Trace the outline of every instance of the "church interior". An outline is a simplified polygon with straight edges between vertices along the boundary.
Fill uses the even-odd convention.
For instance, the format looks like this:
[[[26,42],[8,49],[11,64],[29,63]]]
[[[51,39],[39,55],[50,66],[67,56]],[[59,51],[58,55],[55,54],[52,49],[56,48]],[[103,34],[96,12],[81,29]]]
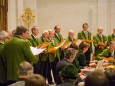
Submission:
[[[115,0],[0,0],[0,86],[115,86]]]

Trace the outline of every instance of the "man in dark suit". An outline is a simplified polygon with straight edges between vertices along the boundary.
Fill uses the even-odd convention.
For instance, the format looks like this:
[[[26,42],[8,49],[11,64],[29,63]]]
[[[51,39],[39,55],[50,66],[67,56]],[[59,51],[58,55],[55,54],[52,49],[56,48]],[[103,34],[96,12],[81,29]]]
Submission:
[[[28,31],[27,28],[26,28],[22,26],[18,26],[16,29],[15,35],[12,39],[8,41],[4,44],[3,53],[4,62],[7,69],[7,78],[8,84],[10,84],[18,80],[18,75],[17,71],[18,73],[19,64],[24,61],[27,61],[33,63],[37,62],[37,59],[33,54],[30,49],[30,47],[28,43],[25,39],[26,39],[28,35]]]
[[[73,61],[75,58],[76,54],[76,50],[72,48],[68,48],[65,53],[65,58],[64,58],[58,62],[56,67],[57,75],[56,84],[61,84],[62,83],[60,77],[59,78],[59,73],[62,69],[63,70],[64,67],[68,64],[72,62],[73,62]]]

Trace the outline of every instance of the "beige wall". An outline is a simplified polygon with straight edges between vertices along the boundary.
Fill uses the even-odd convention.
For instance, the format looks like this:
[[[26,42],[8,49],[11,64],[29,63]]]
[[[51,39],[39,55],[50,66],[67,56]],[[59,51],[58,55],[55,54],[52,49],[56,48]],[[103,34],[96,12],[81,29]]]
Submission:
[[[92,35],[96,34],[97,28],[98,26],[102,26],[104,29],[104,34],[107,34],[105,35],[112,33],[112,27],[115,26],[115,9],[114,11],[115,5],[115,0],[7,0],[9,1],[8,21],[8,28],[11,30],[13,30],[16,26],[22,24],[23,26],[23,22],[21,21],[21,17],[20,17],[24,11],[27,7],[31,8],[35,14],[36,18],[34,24],[32,25],[36,25],[39,26],[40,32],[39,36],[40,34],[41,36],[41,32],[45,29],[53,29],[55,25],[60,25],[61,27],[61,32],[65,38],[67,36],[68,30],[73,29],[75,33],[75,38],[77,34],[77,33],[82,30],[82,25],[84,22],[88,22],[90,27],[89,30],[94,34]]]

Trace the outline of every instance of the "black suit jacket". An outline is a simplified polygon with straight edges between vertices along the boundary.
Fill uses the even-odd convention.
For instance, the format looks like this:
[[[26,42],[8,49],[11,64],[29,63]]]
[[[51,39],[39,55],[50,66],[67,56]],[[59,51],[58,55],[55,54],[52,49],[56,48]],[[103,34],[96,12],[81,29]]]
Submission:
[[[56,77],[57,75],[56,83],[57,85],[62,84],[62,82],[60,76],[59,77],[59,72],[63,70],[64,67],[68,64],[69,64],[68,60],[64,59],[63,59],[59,61],[56,66]]]

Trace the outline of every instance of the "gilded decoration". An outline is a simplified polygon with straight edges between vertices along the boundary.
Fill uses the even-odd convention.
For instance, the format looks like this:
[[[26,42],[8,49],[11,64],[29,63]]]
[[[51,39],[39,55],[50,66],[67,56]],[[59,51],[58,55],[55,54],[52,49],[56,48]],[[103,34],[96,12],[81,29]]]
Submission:
[[[32,24],[35,20],[35,16],[30,8],[27,8],[24,13],[23,15],[22,13],[22,19],[24,23],[25,23],[28,28],[29,29]]]

